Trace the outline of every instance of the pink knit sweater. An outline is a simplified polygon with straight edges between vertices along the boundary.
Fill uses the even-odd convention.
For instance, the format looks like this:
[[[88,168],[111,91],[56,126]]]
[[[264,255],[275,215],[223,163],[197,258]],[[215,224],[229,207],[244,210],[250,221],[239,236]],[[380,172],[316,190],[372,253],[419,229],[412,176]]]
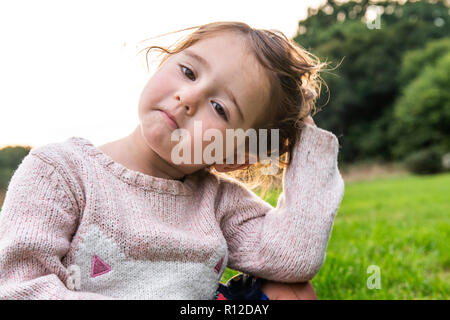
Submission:
[[[238,181],[228,177],[218,177],[204,170],[187,176],[184,182],[159,178],[133,171],[114,161],[87,140],[74,137],[64,142],[51,144],[33,149],[25,158],[11,179],[0,216],[0,299],[213,299],[225,266],[267,279],[285,282],[302,282],[313,278],[323,264],[334,219],[344,193],[344,183],[337,166],[338,142],[335,134],[307,124],[294,150],[292,162],[283,176],[283,190],[275,209]]]

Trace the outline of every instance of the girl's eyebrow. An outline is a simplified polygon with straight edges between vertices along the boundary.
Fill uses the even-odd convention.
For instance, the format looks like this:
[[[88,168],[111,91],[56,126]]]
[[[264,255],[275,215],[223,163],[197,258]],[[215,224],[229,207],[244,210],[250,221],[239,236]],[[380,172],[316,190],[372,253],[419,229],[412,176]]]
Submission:
[[[208,61],[199,55],[192,51],[188,49],[183,50],[184,55],[185,54],[196,60],[200,63],[204,65],[206,69],[211,70],[210,65]],[[239,116],[242,122],[244,122],[244,118],[240,107],[231,91],[228,87],[225,87],[224,90],[226,93],[231,99],[237,108]]]
[[[207,69],[210,69],[210,65],[208,61],[207,61],[202,57],[193,52],[188,49],[186,49],[182,52],[185,54],[196,60],[200,63],[204,65]]]

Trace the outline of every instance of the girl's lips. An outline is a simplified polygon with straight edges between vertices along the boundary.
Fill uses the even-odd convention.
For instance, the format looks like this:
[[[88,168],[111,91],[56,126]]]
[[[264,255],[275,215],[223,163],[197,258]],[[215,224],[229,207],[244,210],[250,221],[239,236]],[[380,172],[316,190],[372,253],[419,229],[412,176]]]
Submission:
[[[173,129],[177,129],[178,127],[178,126],[175,120],[169,115],[164,111],[163,110],[159,110],[162,116],[165,120]]]

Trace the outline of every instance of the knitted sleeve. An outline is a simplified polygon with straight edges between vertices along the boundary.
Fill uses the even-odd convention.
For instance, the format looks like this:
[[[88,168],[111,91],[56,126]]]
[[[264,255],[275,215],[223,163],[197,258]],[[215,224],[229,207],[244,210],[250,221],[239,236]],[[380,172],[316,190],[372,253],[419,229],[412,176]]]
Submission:
[[[9,184],[4,203],[0,215],[0,299],[106,299],[107,297],[92,293],[72,291],[66,287],[67,271],[61,260],[69,248],[72,236],[77,228],[79,216],[76,201],[68,188],[63,176],[56,167],[30,153],[24,159],[14,174]]]
[[[340,205],[344,191],[344,182],[337,167],[337,157],[339,146],[337,137],[330,132],[307,124],[303,129],[301,136],[293,150],[292,161],[285,171],[283,178],[283,190],[278,199],[275,209],[238,181],[222,181],[217,212],[229,250],[228,267],[266,279],[283,282],[302,282],[312,279],[319,270],[325,260],[327,246],[335,216]]]

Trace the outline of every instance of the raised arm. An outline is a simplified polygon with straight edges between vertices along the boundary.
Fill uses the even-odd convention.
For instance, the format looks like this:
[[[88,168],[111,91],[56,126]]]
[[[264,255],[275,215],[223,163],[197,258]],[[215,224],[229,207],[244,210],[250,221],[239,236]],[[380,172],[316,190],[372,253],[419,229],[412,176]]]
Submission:
[[[42,160],[35,155],[29,154],[23,161],[11,179],[0,215],[0,299],[109,299],[106,297],[92,293],[71,291],[65,285],[68,271],[60,261],[68,251],[72,237],[78,224],[79,215],[76,202],[59,170],[54,166]]]
[[[293,151],[292,162],[287,168],[283,178],[283,191],[279,198],[275,209],[243,185],[234,181],[222,181],[217,212],[229,249],[228,267],[270,280],[288,282],[302,282],[312,279],[319,270],[325,260],[327,246],[333,223],[344,193],[344,182],[338,170],[337,159],[339,144],[335,135],[328,131],[306,124],[300,138]]]

